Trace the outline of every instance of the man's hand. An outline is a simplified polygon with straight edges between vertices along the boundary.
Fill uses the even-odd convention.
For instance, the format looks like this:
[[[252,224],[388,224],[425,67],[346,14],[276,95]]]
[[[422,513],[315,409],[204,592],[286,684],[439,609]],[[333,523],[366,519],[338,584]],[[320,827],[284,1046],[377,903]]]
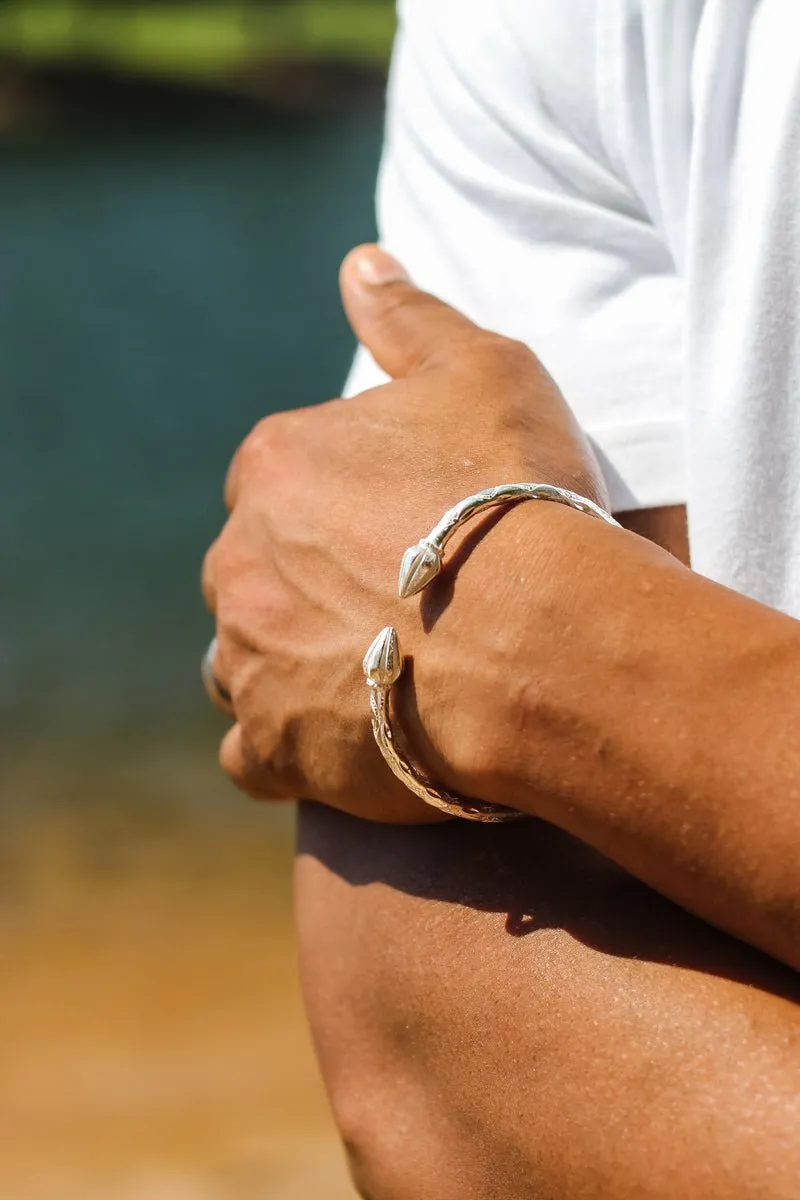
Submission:
[[[385,624],[394,623],[412,656],[420,711],[408,705],[403,717],[431,769],[446,762],[453,771],[482,714],[466,702],[465,685],[476,664],[458,667],[459,617],[437,631],[435,651],[427,644],[418,602],[398,602],[396,584],[402,552],[432,527],[447,508],[469,494],[502,482],[541,481],[567,487],[604,503],[603,484],[592,452],[553,381],[527,347],[480,329],[445,304],[415,288],[396,261],[372,246],[354,251],[342,265],[342,297],[353,329],[394,382],[349,400],[265,418],[248,437],[234,459],[225,490],[231,517],[204,564],[204,593],[217,618],[218,650],[215,672],[232,694],[237,722],[222,744],[221,762],[236,784],[256,797],[317,799],[359,815],[390,821],[436,820],[437,815],[392,778],[372,741],[361,659],[372,638]],[[502,601],[505,582],[484,562],[471,569],[469,588],[487,612]],[[475,620],[474,606],[464,605],[464,619]]]

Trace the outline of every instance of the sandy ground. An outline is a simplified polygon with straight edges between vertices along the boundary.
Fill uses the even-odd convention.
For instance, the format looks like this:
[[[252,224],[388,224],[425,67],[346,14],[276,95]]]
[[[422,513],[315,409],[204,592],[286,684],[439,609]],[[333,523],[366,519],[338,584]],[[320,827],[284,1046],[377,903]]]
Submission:
[[[187,816],[147,833],[85,814],[64,819],[51,816],[4,839],[0,893],[0,1195],[6,1200],[242,1200],[353,1200],[305,1029],[296,983],[288,891],[289,837],[249,816],[233,833],[214,823],[198,830]]]

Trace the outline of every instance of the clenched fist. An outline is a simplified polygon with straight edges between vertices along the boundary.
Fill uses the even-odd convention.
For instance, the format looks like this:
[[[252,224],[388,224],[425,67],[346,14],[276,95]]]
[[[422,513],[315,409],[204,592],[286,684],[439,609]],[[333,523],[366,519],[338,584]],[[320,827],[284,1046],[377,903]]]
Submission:
[[[501,612],[517,560],[535,571],[537,554],[552,560],[558,539],[548,538],[550,513],[537,517],[534,542],[519,546],[522,530],[509,512],[481,545],[473,532],[469,555],[455,555],[424,599],[398,600],[397,581],[401,556],[457,501],[488,486],[510,482],[548,482],[604,502],[603,486],[593,455],[555,384],[528,348],[477,327],[455,310],[415,288],[397,262],[376,247],[362,247],[348,255],[341,272],[342,296],[352,329],[394,381],[357,397],[269,417],[256,426],[234,457],[225,489],[230,519],[205,559],[203,591],[217,621],[216,675],[231,694],[237,722],[222,743],[221,763],[237,785],[257,798],[311,798],[365,817],[400,822],[442,819],[393,778],[373,742],[361,659],[376,633],[388,623],[396,627],[413,667],[397,688],[402,722],[417,757],[436,778],[457,787],[478,749],[491,756],[481,672],[489,654],[473,647],[475,630],[503,639]]]

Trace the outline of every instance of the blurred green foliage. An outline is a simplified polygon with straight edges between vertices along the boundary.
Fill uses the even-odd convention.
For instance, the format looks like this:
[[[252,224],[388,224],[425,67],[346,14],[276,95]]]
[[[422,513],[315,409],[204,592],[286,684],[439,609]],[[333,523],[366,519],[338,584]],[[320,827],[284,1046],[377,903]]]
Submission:
[[[0,4],[0,57],[39,64],[90,64],[122,70],[191,78],[225,78],[275,62],[316,60],[380,66],[387,60],[395,27],[393,0],[273,0],[266,2],[193,3],[188,0],[164,0],[147,3],[119,0],[6,0]]]

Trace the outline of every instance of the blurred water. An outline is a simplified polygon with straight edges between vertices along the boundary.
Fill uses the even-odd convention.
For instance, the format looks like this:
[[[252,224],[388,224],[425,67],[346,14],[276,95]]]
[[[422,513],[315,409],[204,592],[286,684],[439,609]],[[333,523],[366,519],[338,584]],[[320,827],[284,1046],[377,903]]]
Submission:
[[[212,628],[197,591],[201,556],[222,520],[221,481],[232,450],[265,411],[323,400],[338,389],[353,348],[336,296],[337,263],[352,243],[373,236],[372,193],[381,126],[378,111],[281,118],[215,102],[162,122],[103,114],[77,132],[0,146],[0,549],[0,956],[7,965],[0,1003],[4,1153],[0,1162],[0,1196],[90,1200],[94,1197],[351,1197],[300,1010],[290,926],[291,812],[233,797],[214,761],[223,721],[209,708],[199,683],[198,662]]]
[[[196,664],[211,629],[196,589],[203,550],[222,520],[220,484],[230,454],[249,427],[266,411],[324,400],[340,386],[353,346],[338,304],[335,268],[349,246],[373,236],[372,197],[380,134],[380,113],[364,111],[311,116],[234,115],[148,128],[107,124],[79,132],[0,147],[0,437],[2,582],[0,586],[0,710],[5,762],[16,745],[38,745],[47,758],[106,745],[169,746],[210,729]]]

